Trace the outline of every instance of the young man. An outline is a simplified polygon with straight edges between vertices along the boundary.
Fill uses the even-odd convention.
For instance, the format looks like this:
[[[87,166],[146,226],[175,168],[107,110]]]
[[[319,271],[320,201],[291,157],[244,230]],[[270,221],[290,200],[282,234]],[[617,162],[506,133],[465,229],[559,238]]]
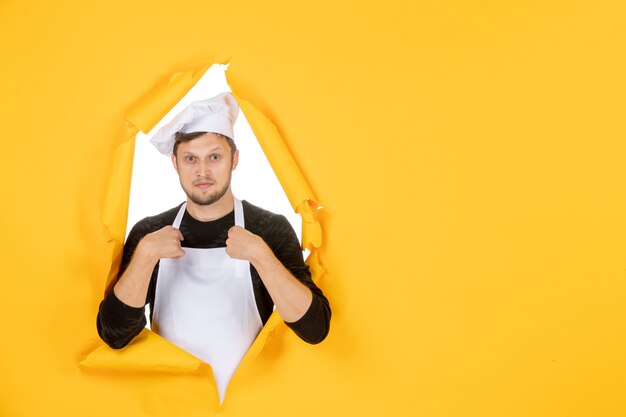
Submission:
[[[309,343],[320,343],[328,333],[331,313],[328,301],[311,279],[309,270],[303,261],[301,249],[295,233],[284,216],[274,214],[234,197],[230,185],[232,172],[238,164],[238,153],[233,138],[233,126],[239,111],[237,103],[229,92],[192,104],[156,134],[152,141],[160,152],[170,155],[187,197],[186,202],[161,214],[143,219],[132,228],[125,245],[119,278],[100,305],[97,321],[99,336],[112,348],[123,348],[145,327],[144,305],[150,304],[153,330],[212,366],[221,400],[236,368],[275,307],[287,325],[301,338]]]

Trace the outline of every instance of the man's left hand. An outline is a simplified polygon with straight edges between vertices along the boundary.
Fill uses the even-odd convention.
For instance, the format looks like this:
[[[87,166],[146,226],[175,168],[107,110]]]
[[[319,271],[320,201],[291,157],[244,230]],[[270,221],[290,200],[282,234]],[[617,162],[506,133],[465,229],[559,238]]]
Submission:
[[[261,237],[252,233],[245,229],[239,226],[233,226],[228,233],[228,238],[226,241],[226,253],[232,258],[250,261],[257,260],[265,256],[270,249]]]

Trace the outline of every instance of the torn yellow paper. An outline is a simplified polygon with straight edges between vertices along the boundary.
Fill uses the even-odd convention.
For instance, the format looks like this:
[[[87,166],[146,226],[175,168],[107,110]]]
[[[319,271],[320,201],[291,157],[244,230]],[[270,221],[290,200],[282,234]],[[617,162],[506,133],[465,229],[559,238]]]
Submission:
[[[245,115],[277,177],[279,180],[294,209],[300,205],[303,201],[308,200],[317,201],[310,187],[304,178],[274,123],[249,102],[243,99],[238,95],[236,89],[233,92],[242,111]]]
[[[209,64],[195,71],[191,71],[172,74],[169,78],[167,82],[156,87],[140,100],[132,106],[127,115],[126,120],[145,133],[149,132],[184,95],[193,87],[212,64]]]
[[[625,416],[624,387],[626,336],[626,163],[625,85],[626,7],[622,0],[506,2],[491,0],[353,2],[149,1],[0,1],[0,98],[2,144],[0,226],[3,235],[0,268],[0,371],[0,416],[125,417],[372,416],[485,417]],[[219,409],[205,373],[129,372],[79,369],[76,364],[98,340],[95,318],[109,269],[114,270],[123,239],[134,130],[154,123],[146,118],[123,127],[130,105],[170,74],[203,68],[207,62],[222,62],[229,57],[229,86],[273,120],[323,209],[319,212],[325,239],[315,254],[328,270],[321,285],[334,310],[330,336],[318,346],[305,345],[282,324],[252,362],[234,377],[224,407]],[[112,164],[123,180],[107,191]],[[128,144],[120,164],[112,162],[117,145]]]
[[[207,65],[197,71],[175,74],[170,78],[170,82],[157,88],[137,103],[126,119],[129,123],[128,138],[117,147],[113,161],[119,169],[112,169],[104,211],[103,222],[115,241],[113,261],[107,287],[111,287],[117,276],[127,213],[128,196],[132,163],[133,142],[130,137],[140,130],[147,132],[185,95],[211,65]],[[312,191],[304,179],[273,123],[261,112],[251,104],[236,96],[238,102],[278,178],[295,210],[302,215],[302,247],[309,248],[312,252],[307,259],[314,281],[318,281],[324,272],[315,251],[322,243],[321,225],[315,215],[317,207]],[[149,330],[145,328],[132,344],[120,350],[114,350],[102,344],[90,353],[78,364],[82,369],[89,370],[184,373],[195,372],[203,362],[165,340]],[[266,323],[243,359],[239,369],[252,366],[252,361],[262,350],[282,320],[276,310]]]
[[[121,371],[146,372],[187,373],[193,373],[198,372],[203,362],[155,333],[147,329],[143,329],[141,333],[122,350],[108,349],[99,349],[80,362],[79,366],[84,369],[103,369]]]

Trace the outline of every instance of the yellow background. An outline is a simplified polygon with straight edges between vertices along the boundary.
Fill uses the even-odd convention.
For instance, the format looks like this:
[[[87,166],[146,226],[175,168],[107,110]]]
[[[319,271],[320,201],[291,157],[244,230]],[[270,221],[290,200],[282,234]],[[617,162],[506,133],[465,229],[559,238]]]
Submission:
[[[0,130],[3,140],[0,287],[0,416],[65,416],[212,415],[218,410],[205,373],[189,374],[84,371],[76,365],[97,343],[95,318],[115,248],[101,219],[114,152],[128,136],[123,120],[134,104],[175,72],[193,70],[209,62],[230,60],[229,82],[242,98],[258,106],[276,125],[321,205],[324,242],[319,256],[328,271],[320,283],[331,302],[334,312],[330,336],[319,346],[308,346],[282,326],[255,361],[251,377],[237,380],[220,414],[226,416],[412,415],[433,416],[626,416],[626,301],[625,82],[626,8],[623,2],[500,2],[496,1],[343,3],[166,1],[54,2],[0,1]]]

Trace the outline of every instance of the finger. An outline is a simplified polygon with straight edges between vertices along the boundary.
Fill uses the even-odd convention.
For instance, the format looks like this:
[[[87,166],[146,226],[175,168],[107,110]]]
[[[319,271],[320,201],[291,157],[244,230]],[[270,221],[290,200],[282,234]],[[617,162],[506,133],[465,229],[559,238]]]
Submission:
[[[243,230],[246,230],[239,226],[234,226],[229,229],[229,235],[232,231],[232,233],[239,233]]]
[[[226,253],[229,257],[233,259],[237,259],[234,255],[231,249],[227,247],[226,249]]]
[[[180,230],[172,226],[166,226],[168,233],[172,234],[173,235],[179,240],[181,241],[185,239],[184,238]]]

